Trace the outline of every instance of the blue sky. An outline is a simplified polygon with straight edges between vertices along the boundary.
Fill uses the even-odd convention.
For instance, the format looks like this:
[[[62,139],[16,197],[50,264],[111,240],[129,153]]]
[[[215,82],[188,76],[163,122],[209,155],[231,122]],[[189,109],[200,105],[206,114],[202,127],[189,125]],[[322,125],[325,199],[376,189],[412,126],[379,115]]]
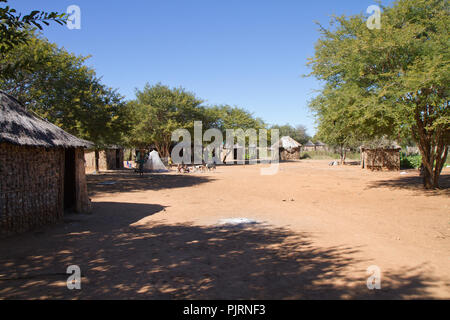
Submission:
[[[270,124],[304,124],[312,136],[315,132],[314,120],[306,105],[320,85],[314,78],[303,78],[309,71],[306,59],[314,54],[314,44],[319,37],[315,20],[327,25],[331,14],[356,14],[365,12],[369,5],[376,4],[374,0],[261,1],[245,0],[143,0],[139,1],[71,0],[29,0],[13,1],[8,3],[20,12],[27,12],[34,9],[65,12],[68,6],[74,4],[81,8],[81,30],[72,30],[55,24],[44,31],[44,36],[73,53],[92,56],[88,62],[107,85],[117,89],[128,99],[134,99],[135,88],[142,88],[146,82],[153,84],[160,82],[172,86],[181,86],[194,93],[208,104],[227,104],[243,107]],[[383,0],[384,5],[392,1]]]

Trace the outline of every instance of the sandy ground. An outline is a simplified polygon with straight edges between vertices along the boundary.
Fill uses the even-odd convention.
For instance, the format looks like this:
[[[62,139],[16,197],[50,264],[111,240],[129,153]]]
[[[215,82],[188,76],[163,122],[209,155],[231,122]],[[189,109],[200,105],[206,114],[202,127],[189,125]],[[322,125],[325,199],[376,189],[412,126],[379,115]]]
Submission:
[[[412,170],[402,175],[398,172],[373,172],[362,170],[357,166],[328,167],[328,161],[302,161],[281,164],[279,173],[272,176],[259,175],[263,165],[218,167],[215,172],[179,175],[174,173],[149,175],[141,178],[128,171],[87,176],[94,210],[91,215],[65,215],[64,223],[3,240],[0,244],[0,298],[75,299],[99,298],[168,299],[371,299],[450,298],[450,170],[446,169],[442,178],[444,190],[427,192],[422,191],[417,171]],[[68,290],[66,286],[66,267],[79,264],[82,272],[82,290]],[[366,282],[369,275],[366,270],[371,265],[379,266],[381,273],[381,290],[368,290]],[[256,224],[235,226],[221,225],[220,220],[229,218],[246,218],[256,220]],[[114,184],[100,185],[111,180]]]

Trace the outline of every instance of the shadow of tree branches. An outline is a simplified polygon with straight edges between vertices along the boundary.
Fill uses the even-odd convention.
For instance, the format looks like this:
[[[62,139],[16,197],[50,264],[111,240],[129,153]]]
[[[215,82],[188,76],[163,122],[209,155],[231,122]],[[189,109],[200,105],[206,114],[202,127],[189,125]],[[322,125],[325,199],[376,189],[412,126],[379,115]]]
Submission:
[[[358,249],[347,247],[316,247],[308,233],[296,233],[284,228],[277,228],[262,224],[247,227],[217,226],[199,226],[191,223],[167,224],[163,222],[164,206],[154,205],[100,202],[94,204],[95,215],[74,215],[67,218],[65,223],[39,233],[31,233],[6,239],[0,243],[0,298],[8,299],[226,299],[378,299],[429,298],[427,290],[435,281],[415,267],[398,273],[383,273],[382,291],[367,290],[365,269],[353,274],[348,268],[361,261],[355,258]],[[80,265],[83,277],[81,290],[67,290],[65,269],[72,264]],[[154,214],[162,214],[160,222],[136,224],[139,220]]]
[[[89,194],[90,196],[94,196],[100,193],[108,193],[127,192],[151,190],[157,190],[179,188],[189,187],[195,185],[209,182],[214,180],[213,178],[206,176],[202,176],[186,174],[155,174],[145,173],[143,177],[140,177],[139,174],[135,173],[130,170],[120,171],[86,175],[87,179]]]
[[[401,189],[412,190],[424,195],[431,196],[446,195],[450,195],[450,174],[446,173],[442,173],[440,179],[440,189],[436,190],[427,190],[423,188],[423,181],[421,176],[416,173],[408,172],[408,175],[401,176],[395,179],[382,180],[373,182],[368,185],[368,189],[380,188]]]

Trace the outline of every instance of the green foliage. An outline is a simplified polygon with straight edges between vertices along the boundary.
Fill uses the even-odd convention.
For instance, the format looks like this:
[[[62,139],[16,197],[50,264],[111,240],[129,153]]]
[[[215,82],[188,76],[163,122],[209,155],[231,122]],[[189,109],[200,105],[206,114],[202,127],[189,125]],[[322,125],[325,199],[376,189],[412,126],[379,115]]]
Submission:
[[[67,131],[79,137],[92,141],[99,147],[111,144],[118,144],[128,127],[128,115],[122,97],[114,90],[101,83],[94,70],[84,65],[88,57],[76,56],[37,36],[29,32],[27,42],[18,45],[0,58],[0,65],[16,65],[15,73],[1,73],[0,78],[0,89],[14,96],[28,108]]]
[[[265,124],[262,120],[258,118],[254,118],[254,116],[246,110],[242,108],[236,107],[232,107],[228,105],[221,105],[207,108],[206,112],[207,112],[210,123],[207,127],[212,128],[216,128],[220,130],[225,134],[225,129],[254,129],[256,130],[265,128]]]
[[[194,94],[186,91],[182,88],[170,88],[161,84],[153,86],[146,84],[143,90],[136,90],[136,100],[128,102],[129,113],[131,114],[132,128],[130,134],[127,139],[128,145],[142,147],[144,148],[153,143],[163,156],[168,156],[170,147],[172,132],[178,129],[188,129],[193,136],[194,121],[212,121],[204,115],[207,115],[205,108],[201,106],[202,100],[198,99]]]
[[[392,139],[413,136],[421,151],[426,171],[425,185],[437,187],[440,170],[447,155],[450,142],[450,114],[448,88],[450,81],[450,61],[449,40],[450,13],[448,0],[396,0],[392,7],[384,8],[382,16],[382,26],[380,30],[368,30],[364,15],[333,17],[332,27],[328,29],[321,27],[322,35],[316,45],[315,56],[308,62],[312,68],[312,75],[325,83],[319,95],[311,101],[310,106],[317,116],[319,127],[319,134],[326,143],[333,144],[344,144],[385,136]]]
[[[242,129],[244,132],[249,129],[255,129],[257,134],[259,129],[266,129],[265,123],[259,118],[255,118],[253,114],[242,108],[238,107],[232,107],[228,105],[220,105],[206,108],[207,117],[210,123],[205,125],[205,129],[214,128],[218,129],[222,132],[224,140],[226,139],[226,129]],[[270,131],[268,131],[268,136],[265,138],[269,146],[270,143]],[[246,145],[249,145],[249,140],[246,136]],[[235,138],[234,143],[238,143],[237,138]]]
[[[132,116],[132,129],[127,139],[128,145],[145,148],[152,144],[154,144],[162,156],[167,156],[170,150],[172,133],[177,129],[187,129],[193,138],[194,121],[202,121],[204,131],[208,129],[213,128],[220,130],[225,138],[226,129],[236,129],[240,128],[244,130],[252,128],[256,130],[266,127],[261,119],[254,118],[252,114],[242,108],[225,105],[206,107],[202,105],[203,101],[195,96],[193,93],[188,92],[182,88],[170,88],[161,84],[157,84],[153,86],[147,84],[144,89],[136,91],[136,99],[128,103],[129,112]]]
[[[304,152],[302,153],[301,153],[299,158],[302,160],[305,159],[310,159],[312,158],[310,154],[308,152]]]
[[[3,7],[0,7],[0,55],[4,54],[13,49],[17,45],[26,43],[28,40],[27,28],[35,27],[41,30],[43,29],[42,25],[48,26],[51,21],[55,22],[61,25],[65,24],[67,20],[67,15],[54,12],[47,13],[42,11],[36,10],[24,15],[18,14],[16,10],[7,5]],[[7,3],[7,0],[0,0],[0,3]]]
[[[280,137],[285,136],[289,136],[298,142],[302,144],[305,144],[311,138],[306,132],[306,127],[302,125],[298,125],[294,127],[288,124],[284,125],[275,125],[271,126],[271,129],[278,129]]]
[[[335,152],[327,151],[309,151],[305,152],[301,152],[300,155],[300,159],[310,159],[319,160],[332,159],[334,160],[341,159],[341,154]],[[360,153],[358,152],[347,152],[346,155],[346,159],[355,160],[360,160]]]
[[[411,155],[407,156],[405,153],[401,153],[400,158],[400,165],[402,169],[419,169],[422,163],[422,159],[420,155]]]

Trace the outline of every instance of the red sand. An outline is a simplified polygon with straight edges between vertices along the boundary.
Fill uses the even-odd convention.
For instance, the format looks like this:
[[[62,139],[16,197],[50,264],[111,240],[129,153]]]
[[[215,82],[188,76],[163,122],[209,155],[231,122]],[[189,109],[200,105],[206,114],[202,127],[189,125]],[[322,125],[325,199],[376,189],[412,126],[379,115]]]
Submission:
[[[448,186],[450,172],[447,168],[441,181],[448,189],[426,192],[421,189],[418,173],[413,170],[402,176],[399,172],[370,172],[355,166],[328,167],[328,161],[301,161],[281,164],[279,173],[273,176],[261,176],[259,171],[262,166],[221,166],[214,172],[179,175],[173,173],[140,177],[128,171],[88,177],[94,211],[92,215],[67,215],[63,224],[47,227],[39,231],[13,237],[0,242],[0,298],[55,298],[74,299],[107,298],[168,299],[172,298],[227,299],[270,299],[381,298],[394,299],[417,298],[450,298],[450,196]],[[65,269],[72,264],[79,265],[83,274],[81,290],[67,290]],[[381,290],[368,290],[366,286],[366,268],[376,264],[382,271]],[[245,227],[219,226],[219,220],[227,218],[249,218],[261,223]],[[116,181],[113,185],[97,185],[102,181]]]

